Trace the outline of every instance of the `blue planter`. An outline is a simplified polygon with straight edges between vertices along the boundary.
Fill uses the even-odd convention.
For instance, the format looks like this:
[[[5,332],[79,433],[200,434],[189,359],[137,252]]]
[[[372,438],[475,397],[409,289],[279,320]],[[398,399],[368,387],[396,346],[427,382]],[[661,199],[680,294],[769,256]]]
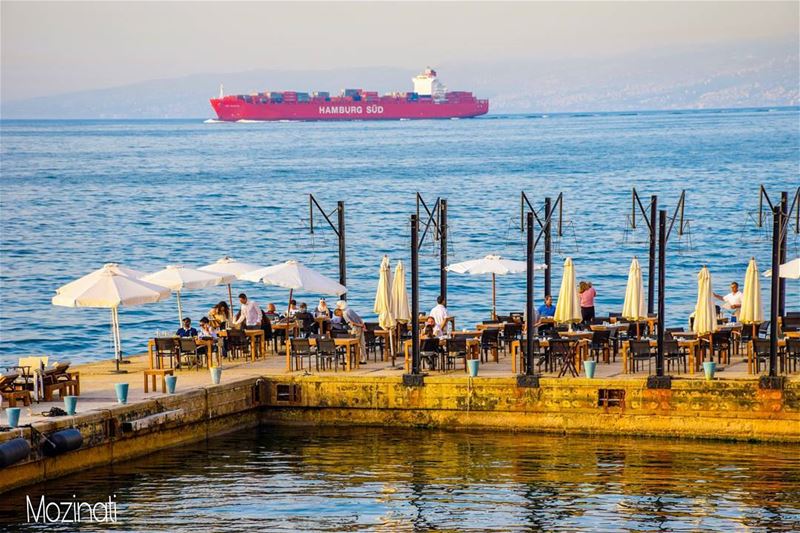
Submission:
[[[480,361],[477,359],[470,359],[466,361],[470,378],[471,377],[477,377],[478,373],[479,365]]]
[[[13,428],[15,428],[18,426],[21,409],[17,407],[10,407],[6,409],[6,413],[8,420],[8,425]]]
[[[115,383],[115,389],[118,403],[122,404],[126,404],[128,395],[129,385],[128,383]]]
[[[75,415],[78,398],[77,396],[65,396],[64,400],[65,410],[69,416]]]
[[[716,367],[716,362],[711,361],[703,362],[703,367],[705,375],[706,380],[713,380],[714,378]]]
[[[170,394],[174,394],[175,392],[176,384],[177,380],[177,376],[171,375],[166,375],[165,378],[167,392]]]
[[[211,377],[213,384],[217,385],[219,384],[221,380],[222,368],[218,367],[213,367],[210,369]]]
[[[588,360],[583,362],[585,373],[587,378],[593,379],[595,374],[597,362],[592,360]]]

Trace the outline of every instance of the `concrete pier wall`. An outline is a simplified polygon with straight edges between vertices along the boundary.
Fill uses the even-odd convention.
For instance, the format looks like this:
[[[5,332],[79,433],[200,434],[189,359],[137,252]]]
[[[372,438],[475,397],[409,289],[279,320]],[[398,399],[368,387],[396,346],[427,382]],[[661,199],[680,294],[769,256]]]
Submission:
[[[274,375],[237,380],[188,390],[172,395],[157,395],[146,401],[86,412],[0,433],[0,443],[21,436],[31,441],[32,451],[28,458],[0,471],[0,492],[90,468],[105,465],[261,424],[389,425],[454,428],[497,428],[505,430],[677,437],[800,443],[800,382],[786,382],[781,390],[762,390],[756,381],[729,381],[675,380],[670,389],[648,389],[644,380],[620,379],[541,379],[538,388],[520,388],[514,378],[466,378],[462,376],[428,376],[421,387],[406,387],[399,377],[339,376],[290,376]],[[40,454],[41,435],[72,427],[79,428],[83,437],[82,448],[50,458]]]

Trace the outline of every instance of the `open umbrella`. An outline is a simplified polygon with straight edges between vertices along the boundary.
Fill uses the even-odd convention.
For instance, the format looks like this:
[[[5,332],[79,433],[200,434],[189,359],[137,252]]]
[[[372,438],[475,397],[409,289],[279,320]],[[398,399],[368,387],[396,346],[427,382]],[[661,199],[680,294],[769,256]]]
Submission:
[[[711,276],[708,269],[705,265],[698,274],[698,294],[694,313],[693,330],[699,336],[710,334],[716,330],[717,323],[715,309],[715,305],[712,299],[711,282]]]
[[[283,263],[260,269],[242,275],[241,279],[256,282],[260,281],[268,285],[273,285],[289,289],[289,301],[291,301],[294,290],[300,290],[316,294],[320,294],[340,296],[347,292],[346,287],[297,261],[291,260]]]
[[[217,285],[231,283],[236,277],[233,275],[213,272],[208,272],[179,265],[170,265],[165,268],[157,272],[148,275],[141,279],[145,281],[166,287],[176,293],[178,309],[179,323],[182,324],[182,316],[181,291],[199,289]]]
[[[237,279],[241,279],[244,274],[263,268],[257,265],[237,261],[232,258],[225,256],[214,263],[198,268],[202,271],[229,275],[233,275]],[[230,308],[233,309],[233,305],[231,284],[229,281],[227,284],[229,295]]]
[[[446,267],[447,271],[465,274],[479,275],[492,274],[492,319],[496,318],[496,276],[510,274],[526,272],[527,268],[527,263],[523,261],[519,261],[504,259],[498,255],[487,255],[484,258],[457,263]],[[539,270],[546,268],[546,265],[537,265],[533,268]]]
[[[789,279],[800,279],[800,257],[783,264],[779,265],[779,277]],[[771,269],[765,272],[764,275],[766,277],[771,277],[772,273]]]
[[[104,266],[88,274],[57,289],[57,294],[64,292],[80,291],[82,287],[90,286],[95,283],[97,279],[105,275],[109,272],[120,275],[136,279],[141,279],[147,274],[144,272],[124,267],[117,263],[106,263]]]
[[[576,286],[576,278],[572,259],[567,257],[564,263],[561,286],[554,316],[554,322],[562,324],[572,324],[580,322],[582,318]]]
[[[373,310],[378,316],[378,321],[381,328],[389,331],[389,344],[390,352],[394,354],[393,341],[391,333],[396,324],[391,308],[391,289],[392,285],[391,280],[390,262],[388,256],[384,256],[381,262],[377,290]]]
[[[121,345],[118,310],[119,306],[131,306],[160,301],[169,296],[170,290],[166,287],[124,275],[117,265],[109,264],[98,272],[94,272],[80,279],[59,288],[56,295],[52,299],[53,305],[69,307],[84,307],[111,308],[112,334],[115,353],[115,359],[118,371],[121,358]]]
[[[751,324],[753,328],[753,336],[755,339],[756,333],[756,325],[764,321],[764,314],[761,300],[760,283],[757,264],[752,256],[746,271],[743,296],[741,307],[739,311],[739,321],[745,324]]]
[[[634,257],[630,266],[622,312],[622,317],[626,319],[637,323],[637,336],[638,334],[638,323],[647,318],[646,307],[644,295],[642,273],[638,259]]]
[[[391,289],[391,313],[395,321],[407,323],[411,321],[411,314],[406,286],[404,265],[401,260],[398,260],[393,277]]]

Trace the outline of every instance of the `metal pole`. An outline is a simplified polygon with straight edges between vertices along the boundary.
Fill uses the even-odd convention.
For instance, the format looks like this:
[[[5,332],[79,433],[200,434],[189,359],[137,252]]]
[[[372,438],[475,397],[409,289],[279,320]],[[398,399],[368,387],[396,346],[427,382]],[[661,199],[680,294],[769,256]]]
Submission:
[[[544,207],[545,224],[544,245],[544,260],[546,267],[544,274],[544,296],[551,295],[551,278],[552,256],[552,242],[551,238],[552,234],[551,229],[552,227],[550,219],[552,210],[551,197],[546,197]]]
[[[770,347],[769,370],[769,377],[777,377],[777,359],[778,325],[777,323],[779,314],[780,288],[779,268],[780,264],[780,237],[782,222],[782,213],[780,205],[773,206],[773,215],[772,264],[770,324]]]
[[[347,286],[346,279],[346,248],[345,225],[345,210],[343,201],[338,201],[337,203],[339,243],[339,283],[342,285]],[[341,298],[346,300],[346,293]]]
[[[412,365],[411,373],[416,375],[420,374],[419,331],[419,269],[418,246],[418,217],[412,214],[411,219],[411,273],[412,295]]]
[[[664,376],[664,348],[665,316],[665,273],[666,251],[666,209],[659,211],[658,238],[659,247],[658,254],[658,293],[657,338],[656,374],[659,378]],[[652,219],[653,227],[656,220]]]
[[[448,230],[447,227],[447,199],[440,199],[439,216],[439,226],[441,235],[440,246],[440,294],[445,301],[445,305],[447,305],[447,252],[448,254],[447,245]]]
[[[787,259],[787,247],[788,223],[784,223],[783,221],[788,221],[788,193],[785,191],[781,192],[780,207],[782,215],[782,228],[786,227],[781,233],[779,261],[780,265],[786,263]],[[779,294],[779,316],[781,317],[785,316],[786,292],[786,278],[779,278],[779,285],[780,289]]]
[[[530,376],[534,375],[534,356],[533,349],[535,333],[534,290],[534,220],[533,213],[529,212],[527,216],[527,260],[526,315],[526,375]]]
[[[657,251],[656,250],[657,239],[659,238],[656,232],[657,199],[657,195],[652,195],[651,199],[649,225],[650,231],[650,241],[648,271],[648,315],[653,314],[655,306],[655,278],[656,274],[655,265]]]

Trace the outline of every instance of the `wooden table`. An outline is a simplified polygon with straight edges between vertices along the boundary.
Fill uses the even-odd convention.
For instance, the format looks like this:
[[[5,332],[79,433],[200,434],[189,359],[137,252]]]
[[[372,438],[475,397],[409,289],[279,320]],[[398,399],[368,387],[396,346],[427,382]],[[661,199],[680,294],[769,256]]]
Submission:
[[[207,359],[209,363],[209,367],[213,362],[213,353],[214,339],[198,337],[194,339],[198,346],[205,346],[207,355]],[[155,339],[151,337],[148,341],[147,346],[149,362],[149,369],[159,369],[158,363],[155,358]],[[221,354],[217,350],[217,365],[221,367]],[[174,339],[179,339],[180,337],[175,336]]]
[[[467,358],[472,359],[478,359],[480,356],[480,338],[469,338],[467,341]],[[411,371],[411,354],[412,340],[409,339],[403,342],[404,358],[404,364],[405,372],[408,373]],[[446,346],[447,338],[440,338],[440,346]],[[478,333],[476,332],[457,332],[462,335],[467,335],[470,333]],[[465,373],[466,371],[466,362],[465,364]]]
[[[266,355],[266,341],[263,329],[244,329],[243,332],[249,337],[251,348],[251,361],[255,361],[257,356]],[[219,331],[219,336],[224,337],[228,336],[227,330]]]
[[[396,335],[391,335],[391,331],[386,329],[377,329],[372,331],[376,338],[380,337],[384,340],[384,344],[385,348],[382,353],[382,359],[384,362],[388,361],[389,354],[394,354],[393,347],[394,349],[393,341],[396,341]]]
[[[699,361],[697,355],[697,350],[700,343],[699,339],[685,340],[677,340],[679,347],[685,348],[689,348],[689,352],[687,364],[690,374],[694,374],[699,368]],[[622,357],[623,373],[630,373],[628,363],[629,342],[623,342],[620,347],[620,353]],[[657,340],[654,339],[649,341],[650,347],[653,348],[657,347]]]
[[[575,366],[579,373],[580,371],[580,362],[588,357],[588,350],[589,342],[587,339],[576,339],[575,354]],[[514,340],[511,344],[512,368],[512,373],[517,375],[517,369],[522,369],[523,365],[521,357],[523,352],[520,348],[520,340]],[[539,339],[539,346],[545,348],[549,347],[549,341],[546,339]]]
[[[346,347],[346,371],[351,371],[353,367],[358,368],[360,363],[358,355],[358,350],[360,345],[358,337],[348,337],[344,338],[341,337],[332,339],[337,347]],[[291,357],[291,341],[287,340],[286,345],[286,372],[292,372]],[[311,337],[308,339],[311,346],[316,346],[317,342],[316,338]]]
[[[273,331],[280,330],[285,331],[286,335],[287,343],[289,338],[289,332],[291,331],[293,336],[299,336],[299,324],[295,321],[283,322],[277,321],[279,322],[273,322],[271,325]]]

